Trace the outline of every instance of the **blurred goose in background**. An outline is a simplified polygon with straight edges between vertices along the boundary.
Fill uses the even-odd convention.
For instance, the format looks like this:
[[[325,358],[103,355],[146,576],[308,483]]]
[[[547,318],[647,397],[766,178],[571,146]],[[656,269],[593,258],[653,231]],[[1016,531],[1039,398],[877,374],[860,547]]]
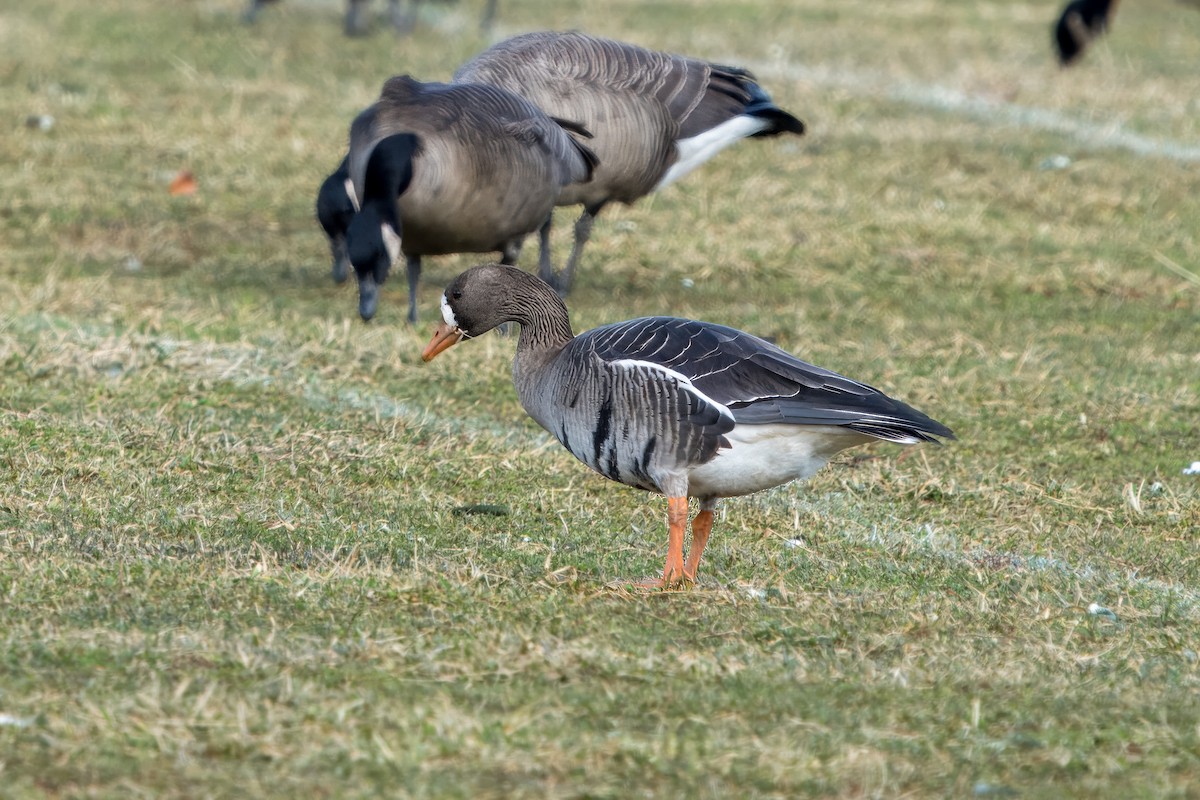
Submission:
[[[600,160],[591,182],[567,188],[559,197],[559,205],[583,204],[584,209],[575,226],[573,248],[562,274],[553,275],[549,257],[549,223],[541,233],[540,276],[566,295],[596,216],[610,202],[629,204],[674,182],[730,145],[746,137],[765,137],[784,133],[803,134],[805,127],[799,119],[777,107],[749,71],[574,32],[533,32],[502,41],[465,63],[454,75],[453,81],[493,84],[523,96],[553,116],[579,121],[594,135],[588,144]]]
[[[402,9],[401,0],[388,0],[388,15],[393,27],[398,33],[406,34],[413,30],[423,0],[409,0],[407,12]],[[370,25],[367,16],[369,0],[348,0],[344,28],[348,36],[363,36],[369,33]],[[278,0],[251,0],[243,17],[248,24],[256,22],[261,9]],[[490,30],[496,15],[497,0],[486,0],[480,24],[481,30],[486,31]]]
[[[424,83],[406,75],[388,79],[377,102],[359,115],[351,125],[348,161],[351,197],[360,206],[345,231],[346,250],[359,282],[359,315],[368,320],[376,313],[378,289],[401,251],[406,256],[409,294],[408,321],[416,321],[416,292],[423,255],[499,251],[505,263],[514,263],[524,237],[541,227],[549,217],[564,185],[588,180],[596,163],[594,153],[566,132],[565,125],[581,138],[588,134],[582,127],[551,118],[529,102],[500,88],[485,85]]]
[[[1055,26],[1055,42],[1060,63],[1064,67],[1072,64],[1080,57],[1091,42],[1106,32],[1109,24],[1118,4],[1118,0],[1073,0],[1064,7]]]
[[[316,205],[317,218],[329,241],[332,258],[332,276],[335,282],[340,283],[344,282],[348,276],[350,263],[346,248],[345,233],[353,217],[357,210],[351,198],[352,189],[347,159],[344,158],[336,171],[326,178],[319,189]]]
[[[512,369],[518,398],[529,415],[593,470],[624,485],[665,494],[668,504],[668,552],[662,577],[642,584],[652,589],[694,582],[719,499],[753,493],[812,475],[840,450],[877,439],[907,444],[954,437],[946,426],[871,387],[810,364],[750,334],[717,324],[665,317],[648,317],[608,325],[574,336],[566,308],[557,293],[542,280],[512,267],[490,264],[469,269],[450,282],[442,297],[443,320],[421,357],[427,362],[463,338],[474,338],[507,321],[522,325]],[[699,500],[688,558],[682,558],[689,496]]]

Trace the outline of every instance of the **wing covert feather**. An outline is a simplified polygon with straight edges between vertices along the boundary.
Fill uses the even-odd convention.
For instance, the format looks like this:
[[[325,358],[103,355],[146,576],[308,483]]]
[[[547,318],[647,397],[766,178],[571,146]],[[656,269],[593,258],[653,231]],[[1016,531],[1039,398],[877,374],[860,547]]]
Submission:
[[[737,423],[753,424],[784,423],[807,425],[844,425],[880,438],[932,440],[932,436],[953,436],[949,430],[924,414],[870,386],[803,361],[769,342],[735,329],[711,323],[664,317],[646,317],[602,327],[584,334],[599,357],[606,360],[635,359],[659,364],[688,378],[699,391],[731,410]]]

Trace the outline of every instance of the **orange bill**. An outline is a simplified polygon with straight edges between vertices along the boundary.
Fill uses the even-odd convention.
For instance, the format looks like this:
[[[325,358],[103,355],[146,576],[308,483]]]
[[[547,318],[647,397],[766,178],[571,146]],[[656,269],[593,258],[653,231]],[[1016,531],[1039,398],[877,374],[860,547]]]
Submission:
[[[462,330],[443,322],[438,325],[431,340],[422,353],[422,361],[429,362],[439,354],[460,341],[464,335]]]

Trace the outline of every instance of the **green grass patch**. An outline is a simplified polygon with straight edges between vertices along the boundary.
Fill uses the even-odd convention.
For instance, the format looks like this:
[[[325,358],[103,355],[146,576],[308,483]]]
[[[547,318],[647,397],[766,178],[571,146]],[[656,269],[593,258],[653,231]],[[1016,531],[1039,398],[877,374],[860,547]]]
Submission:
[[[1050,56],[1051,4],[998,2],[501,2],[498,33],[573,27],[754,68],[775,98],[811,125],[804,140],[744,143],[659,195],[602,214],[570,302],[577,329],[654,312],[706,318],[769,336],[807,359],[877,385],[949,424],[961,438],[947,446],[849,452],[809,482],[725,503],[694,592],[630,595],[620,581],[660,571],[665,548],[665,503],[590,474],[521,412],[508,378],[513,339],[490,335],[424,366],[418,359],[443,286],[478,256],[428,258],[419,297],[423,323],[405,326],[403,280],[388,283],[375,322],[358,321],[353,287],[334,285],[313,205],[319,181],[340,161],[349,121],[394,73],[441,80],[488,42],[476,29],[481,3],[429,4],[413,37],[399,41],[383,24],[361,41],[342,36],[340,2],[288,0],[243,26],[241,0],[47,2],[0,11],[0,197],[0,733],[0,784],[4,797],[746,797],[1187,797],[1200,785],[1200,480],[1182,469],[1200,458],[1200,169],[1186,154],[1200,146],[1200,12],[1163,0],[1126,7],[1078,67],[1060,72]],[[171,198],[166,187],[181,168],[196,174],[198,194]],[[574,210],[557,216],[556,258],[565,258]]]

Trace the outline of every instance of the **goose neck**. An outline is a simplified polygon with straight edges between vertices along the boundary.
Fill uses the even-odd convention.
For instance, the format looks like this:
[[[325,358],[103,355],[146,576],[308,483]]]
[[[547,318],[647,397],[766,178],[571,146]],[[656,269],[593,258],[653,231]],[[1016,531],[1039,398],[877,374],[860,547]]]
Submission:
[[[526,352],[559,350],[569,342],[574,336],[566,307],[555,293],[550,292],[548,296],[539,296],[531,299],[522,310],[516,321],[521,324],[521,331],[517,350]]]

